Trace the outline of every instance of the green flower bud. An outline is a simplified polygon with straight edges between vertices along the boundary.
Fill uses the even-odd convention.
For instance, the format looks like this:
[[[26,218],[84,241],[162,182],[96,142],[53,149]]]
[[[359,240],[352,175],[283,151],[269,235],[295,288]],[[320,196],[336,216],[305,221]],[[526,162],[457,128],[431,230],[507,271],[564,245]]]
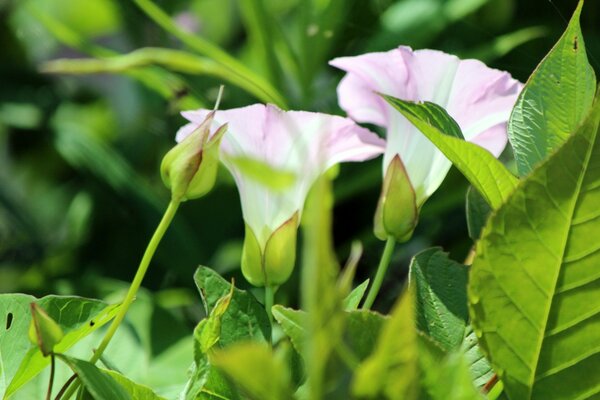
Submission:
[[[242,256],[242,271],[246,279],[254,286],[279,286],[288,280],[293,270],[295,263],[297,231],[299,215],[297,211],[292,217],[271,233],[264,246],[261,245],[252,229],[246,223],[246,230]]]
[[[32,317],[29,329],[29,338],[32,343],[38,346],[45,358],[53,352],[54,348],[62,339],[64,335],[62,330],[58,324],[40,307],[36,303],[31,303],[30,306]]]
[[[404,242],[410,239],[418,221],[418,210],[415,193],[405,168],[399,156],[400,155],[396,155],[389,164],[384,179],[382,190],[377,207],[374,220],[374,232],[377,238],[384,240],[391,236],[399,242]]]
[[[223,136],[227,129],[227,124],[221,126],[209,140],[210,130],[215,112],[211,112],[197,129],[170,150],[165,156],[161,164],[161,176],[165,185],[171,189],[172,199],[176,201],[183,201],[201,197],[210,191],[214,186],[218,169],[220,144]]]

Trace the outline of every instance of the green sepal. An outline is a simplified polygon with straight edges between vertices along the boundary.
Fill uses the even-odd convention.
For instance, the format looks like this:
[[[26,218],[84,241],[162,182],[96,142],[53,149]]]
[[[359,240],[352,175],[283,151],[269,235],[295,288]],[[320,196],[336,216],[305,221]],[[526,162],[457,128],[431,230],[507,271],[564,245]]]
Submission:
[[[289,279],[295,264],[297,231],[299,216],[297,211],[293,216],[276,229],[269,237],[263,250],[251,228],[247,224],[242,256],[242,271],[246,279],[254,286],[279,286]]]
[[[398,154],[391,161],[387,169],[384,180],[374,219],[374,230],[375,236],[381,240],[386,240],[391,236],[399,242],[404,242],[410,239],[418,221],[418,208],[416,202],[416,195],[405,168]]]
[[[170,189],[173,201],[184,201],[201,197],[208,193],[214,186],[218,169],[220,143],[227,128],[226,124],[221,126],[209,140],[210,129],[215,113],[211,112],[197,129],[170,150],[165,156],[161,164],[161,176],[164,183]]]
[[[241,268],[244,276],[248,282],[257,287],[265,286],[266,278],[263,269],[263,260],[261,247],[252,229],[246,224],[245,227],[245,234],[242,252]]]
[[[37,345],[45,358],[52,353],[55,347],[62,339],[64,335],[62,330],[58,323],[51,318],[41,307],[34,303],[30,303],[32,318],[29,329],[29,338],[33,344]]]

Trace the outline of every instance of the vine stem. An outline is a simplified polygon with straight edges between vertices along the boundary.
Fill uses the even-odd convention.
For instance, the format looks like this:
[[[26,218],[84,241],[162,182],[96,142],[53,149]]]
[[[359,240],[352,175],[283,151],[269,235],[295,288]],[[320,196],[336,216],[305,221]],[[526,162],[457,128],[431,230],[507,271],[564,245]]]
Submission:
[[[364,309],[370,309],[372,306],[378,294],[392,257],[396,242],[394,238],[390,236],[387,240],[379,264],[377,268],[376,274],[366,299],[362,307]]]
[[[180,202],[171,200],[145,251],[136,273],[127,293],[121,305],[118,313],[113,320],[100,344],[90,359],[90,363],[96,363],[102,355],[122,322],[130,306],[133,302],[140,287],[155,252],[166,231],[173,219],[179,206]],[[64,394],[64,399],[68,399],[72,396],[79,386],[78,381],[75,381]]]
[[[46,396],[46,400],[51,400],[51,397],[54,379],[55,371],[55,356],[53,352],[49,354],[51,358],[50,361],[51,361],[50,370],[50,374],[48,387]]]

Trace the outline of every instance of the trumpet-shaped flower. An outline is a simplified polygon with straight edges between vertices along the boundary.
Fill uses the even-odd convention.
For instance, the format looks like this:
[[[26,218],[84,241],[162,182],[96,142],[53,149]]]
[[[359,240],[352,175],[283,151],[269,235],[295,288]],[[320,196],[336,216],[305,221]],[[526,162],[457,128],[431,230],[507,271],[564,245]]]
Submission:
[[[223,124],[228,124],[228,131],[223,137],[221,147],[221,159],[232,175],[238,187],[246,229],[242,262],[242,270],[248,281],[257,286],[278,285],[286,281],[293,270],[297,228],[307,193],[318,176],[337,163],[348,161],[363,161],[383,153],[385,142],[370,131],[358,126],[350,119],[317,113],[297,111],[283,111],[274,106],[258,104],[246,107],[215,112],[213,124],[215,128]],[[177,141],[183,140],[209,114],[208,109],[181,113],[190,123],[181,128],[177,135]]]
[[[359,122],[373,123],[387,129],[387,142],[383,166],[384,176],[390,174],[406,174],[414,192],[414,204],[396,205],[408,209],[417,210],[441,184],[451,165],[450,161],[420,132],[404,117],[390,106],[377,93],[390,95],[404,100],[433,102],[443,107],[458,123],[466,140],[478,144],[497,156],[502,152],[507,142],[506,124],[522,85],[505,72],[489,68],[478,60],[461,60],[454,56],[433,50],[414,50],[403,46],[387,52],[366,54],[354,57],[343,57],[332,60],[329,64],[347,72],[338,87],[338,96],[340,105],[350,117]],[[416,217],[416,212],[405,212]],[[395,179],[388,177],[388,183]],[[386,193],[381,193],[384,200]],[[410,235],[411,228],[406,234]]]

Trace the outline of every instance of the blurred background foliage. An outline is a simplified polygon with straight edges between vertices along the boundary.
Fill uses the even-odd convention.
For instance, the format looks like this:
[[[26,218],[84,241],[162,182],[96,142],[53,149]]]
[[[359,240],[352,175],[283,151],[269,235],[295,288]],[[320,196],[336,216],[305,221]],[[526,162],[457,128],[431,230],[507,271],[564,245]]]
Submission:
[[[213,105],[219,84],[226,83],[222,109],[269,101],[292,108],[341,114],[334,91],[342,75],[326,63],[337,56],[387,50],[401,44],[439,49],[465,57],[475,57],[524,81],[566,27],[566,19],[577,5],[574,0],[201,0],[0,0],[0,292],[54,293],[104,297],[120,289],[131,277],[168,200],[168,191],[163,187],[158,171],[161,158],[173,144],[175,130],[184,123],[179,110]],[[197,319],[200,306],[191,275],[199,264],[208,265],[244,287],[239,268],[243,228],[237,191],[227,171],[221,170],[217,187],[209,196],[184,204],[160,247],[144,285],[151,290],[151,303],[187,322]],[[472,243],[467,234],[464,205],[467,182],[454,170],[437,193],[424,205],[415,238],[397,250],[377,307],[386,308],[399,293],[411,255],[427,246],[442,245],[457,261],[465,258]],[[343,165],[335,182],[335,241],[340,259],[346,259],[353,239],[362,241],[364,249],[357,279],[365,280],[377,264],[383,244],[372,235],[372,219],[381,183],[381,159],[358,165]],[[597,70],[600,57],[599,3],[587,1],[582,23],[592,63]],[[279,294],[281,302],[297,305],[297,273]]]

